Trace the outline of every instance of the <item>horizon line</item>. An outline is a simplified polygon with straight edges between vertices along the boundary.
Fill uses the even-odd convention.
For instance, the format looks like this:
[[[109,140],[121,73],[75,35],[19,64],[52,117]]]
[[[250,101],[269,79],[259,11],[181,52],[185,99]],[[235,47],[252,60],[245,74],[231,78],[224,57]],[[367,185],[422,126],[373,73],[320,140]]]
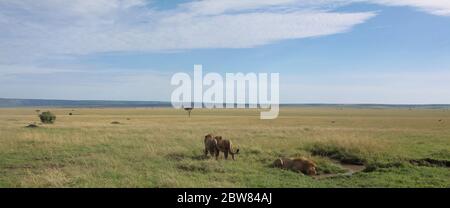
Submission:
[[[344,103],[316,102],[285,102],[283,103],[279,103],[279,105],[385,105],[400,106],[404,105],[411,106],[417,106],[440,105],[450,105],[450,103],[427,103],[423,104],[411,103],[362,103],[364,102],[358,103]],[[172,103],[171,101],[149,100],[118,100],[96,99],[60,99],[28,98],[12,98],[0,97],[0,100],[35,100],[58,101],[68,101],[87,102],[91,101],[92,102],[151,102],[168,103]],[[249,105],[249,103],[244,103],[245,105]],[[222,103],[223,104],[228,104],[226,103]],[[202,104],[206,104],[204,103],[202,102]],[[220,104],[220,103],[216,103],[216,104]],[[237,104],[239,103],[235,103],[233,104]]]

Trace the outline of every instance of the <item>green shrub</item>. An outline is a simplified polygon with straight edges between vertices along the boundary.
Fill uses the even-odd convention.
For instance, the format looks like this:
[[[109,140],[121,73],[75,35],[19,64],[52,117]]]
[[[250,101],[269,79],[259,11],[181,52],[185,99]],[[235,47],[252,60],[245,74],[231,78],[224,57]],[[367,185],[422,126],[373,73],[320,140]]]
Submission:
[[[51,124],[55,122],[56,118],[56,116],[52,113],[48,111],[46,112],[42,112],[39,116],[40,119],[42,123],[49,124]]]

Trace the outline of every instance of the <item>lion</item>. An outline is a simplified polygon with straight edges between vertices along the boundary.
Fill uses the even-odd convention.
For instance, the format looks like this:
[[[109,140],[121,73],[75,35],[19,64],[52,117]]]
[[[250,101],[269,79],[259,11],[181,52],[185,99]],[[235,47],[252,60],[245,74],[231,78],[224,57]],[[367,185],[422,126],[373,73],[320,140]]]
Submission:
[[[317,173],[316,169],[317,165],[312,161],[311,160],[304,157],[299,157],[301,158],[292,158],[294,159],[288,158],[280,158],[276,160],[273,162],[273,166],[279,168],[292,170],[298,172],[302,172],[303,174],[310,175],[317,175]]]
[[[209,152],[211,156],[214,156],[218,155],[217,142],[217,141],[212,134],[209,134],[205,136],[204,141],[205,148],[204,151],[205,157],[207,157],[208,153]]]
[[[235,160],[235,156],[234,155],[239,153],[239,148],[238,148],[233,152],[232,142],[230,140],[226,139],[222,139],[222,136],[217,136],[213,138],[216,140],[217,144],[216,160],[218,157],[220,152],[223,152],[224,154],[224,158],[227,159],[228,159],[228,154],[231,154],[233,160]]]

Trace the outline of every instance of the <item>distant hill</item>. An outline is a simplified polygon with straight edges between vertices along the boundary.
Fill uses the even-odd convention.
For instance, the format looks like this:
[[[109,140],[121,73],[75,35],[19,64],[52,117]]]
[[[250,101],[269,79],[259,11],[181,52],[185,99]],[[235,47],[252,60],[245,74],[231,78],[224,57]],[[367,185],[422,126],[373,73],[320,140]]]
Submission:
[[[98,107],[170,107],[173,105],[169,102],[153,101],[115,101],[93,100],[61,100],[39,99],[20,99],[0,98],[0,108],[11,107],[70,107],[74,108],[79,107],[93,108]],[[281,104],[282,107],[323,107],[346,108],[372,108],[376,109],[385,108],[409,108],[432,109],[450,109],[450,104],[439,104],[417,105],[404,105],[382,104],[322,104],[318,103],[316,104]]]
[[[0,98],[0,107],[90,107],[94,108],[95,107],[168,107],[172,106],[170,102],[148,101],[114,101],[92,100],[58,100],[36,99],[16,99]]]

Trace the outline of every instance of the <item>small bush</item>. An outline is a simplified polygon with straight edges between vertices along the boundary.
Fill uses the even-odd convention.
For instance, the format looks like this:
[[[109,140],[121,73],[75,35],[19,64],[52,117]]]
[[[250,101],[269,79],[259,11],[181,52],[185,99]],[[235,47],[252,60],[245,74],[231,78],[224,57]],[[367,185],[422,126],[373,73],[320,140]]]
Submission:
[[[117,121],[113,121],[113,122],[110,123],[112,124],[121,124],[121,123]]]
[[[56,118],[56,116],[52,113],[48,111],[46,112],[42,112],[39,116],[40,119],[42,123],[49,124],[51,124],[55,122]]]

